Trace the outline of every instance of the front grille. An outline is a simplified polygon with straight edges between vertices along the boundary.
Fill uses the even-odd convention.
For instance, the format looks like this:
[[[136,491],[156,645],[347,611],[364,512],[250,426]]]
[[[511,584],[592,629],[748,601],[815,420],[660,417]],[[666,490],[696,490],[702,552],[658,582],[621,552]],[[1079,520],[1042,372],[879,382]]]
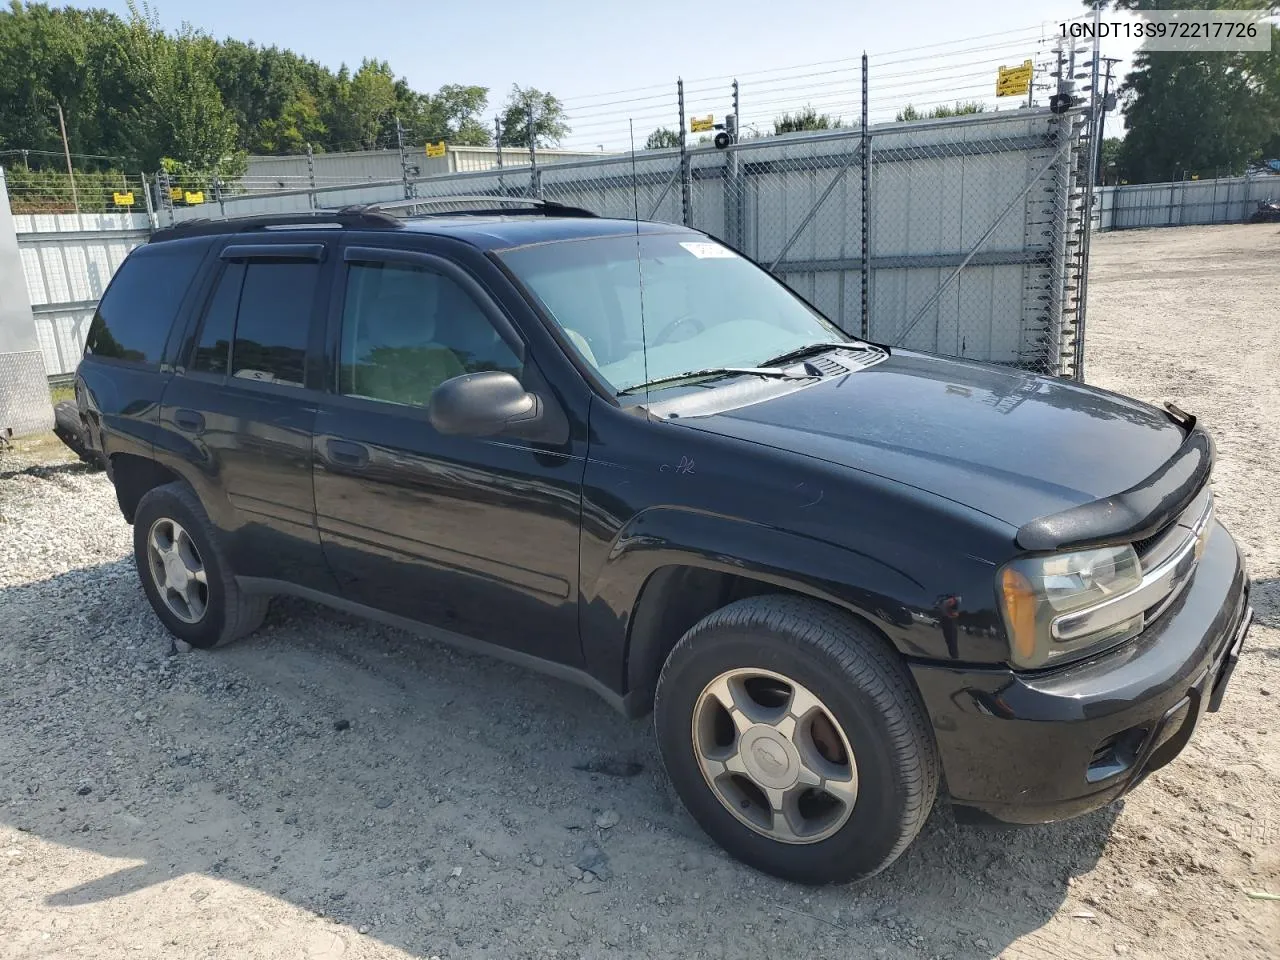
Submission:
[[[1178,524],[1178,520],[1176,517],[1167,524],[1159,529],[1156,533],[1146,538],[1140,540],[1134,541],[1133,546],[1140,557],[1146,554],[1152,546],[1156,543]]]
[[[1212,505],[1212,490],[1207,484],[1180,515],[1151,536],[1134,542],[1133,546],[1138,554],[1144,571],[1149,571],[1177,552],[1196,535],[1201,522]]]

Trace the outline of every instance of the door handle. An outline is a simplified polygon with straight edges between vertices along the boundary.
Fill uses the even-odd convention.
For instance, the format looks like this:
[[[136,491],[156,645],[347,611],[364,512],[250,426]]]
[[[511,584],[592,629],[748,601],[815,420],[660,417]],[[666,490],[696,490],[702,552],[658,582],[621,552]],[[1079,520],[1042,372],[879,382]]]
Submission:
[[[204,430],[205,424],[203,416],[196,411],[185,409],[178,409],[174,415],[174,423],[181,431],[198,434]]]
[[[346,441],[329,439],[326,445],[329,459],[338,464],[347,466],[362,467],[369,463],[369,453],[367,448],[362,444]]]

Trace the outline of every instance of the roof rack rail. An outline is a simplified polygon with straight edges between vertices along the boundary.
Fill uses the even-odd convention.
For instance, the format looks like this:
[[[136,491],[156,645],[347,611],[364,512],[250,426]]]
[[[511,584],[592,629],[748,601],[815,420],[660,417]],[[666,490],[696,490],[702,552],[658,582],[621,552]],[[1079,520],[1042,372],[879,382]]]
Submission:
[[[345,227],[403,227],[403,221],[389,214],[370,209],[345,208],[341,210],[275,214],[263,214],[223,219],[197,218],[178,222],[153,234],[151,241],[155,242],[193,236],[240,233],[279,227],[296,227],[337,225]]]
[[[597,214],[587,209],[535,198],[517,197],[498,195],[456,195],[450,196],[426,197],[351,205],[339,209],[339,213],[378,213],[394,210],[401,211],[424,207],[460,204],[487,204],[491,206],[432,213],[411,213],[407,216],[439,216],[520,215],[597,218]],[[518,208],[522,206],[528,209],[514,209],[503,206],[508,204]]]

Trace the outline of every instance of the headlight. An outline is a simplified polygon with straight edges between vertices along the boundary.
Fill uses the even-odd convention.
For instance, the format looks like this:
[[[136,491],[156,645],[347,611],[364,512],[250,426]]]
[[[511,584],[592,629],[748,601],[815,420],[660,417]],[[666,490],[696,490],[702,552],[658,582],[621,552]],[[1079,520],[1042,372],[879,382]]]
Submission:
[[[1018,559],[1003,567],[998,578],[998,587],[1005,624],[1010,637],[1013,664],[1026,668],[1042,667],[1062,657],[1120,642],[1137,634],[1143,627],[1143,614],[1109,618],[1104,615],[1089,620],[1087,633],[1074,632],[1064,636],[1055,631],[1053,621],[1063,615],[1097,606],[1111,598],[1140,587],[1143,575],[1137,554],[1132,545]]]

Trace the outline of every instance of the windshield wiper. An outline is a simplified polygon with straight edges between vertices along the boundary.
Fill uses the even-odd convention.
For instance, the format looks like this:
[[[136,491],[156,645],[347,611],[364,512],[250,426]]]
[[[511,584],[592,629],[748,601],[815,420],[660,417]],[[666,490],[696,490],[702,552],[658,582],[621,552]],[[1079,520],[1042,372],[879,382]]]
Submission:
[[[809,375],[775,367],[763,366],[761,367],[716,367],[687,371],[657,378],[620,390],[619,395],[630,394],[651,387],[678,381],[703,377],[738,374],[791,379],[807,379]]]
[[[765,366],[772,366],[798,360],[804,357],[838,348],[856,348],[861,345],[858,341],[845,341],[843,342],[816,342],[799,347],[784,354],[764,361]]]

